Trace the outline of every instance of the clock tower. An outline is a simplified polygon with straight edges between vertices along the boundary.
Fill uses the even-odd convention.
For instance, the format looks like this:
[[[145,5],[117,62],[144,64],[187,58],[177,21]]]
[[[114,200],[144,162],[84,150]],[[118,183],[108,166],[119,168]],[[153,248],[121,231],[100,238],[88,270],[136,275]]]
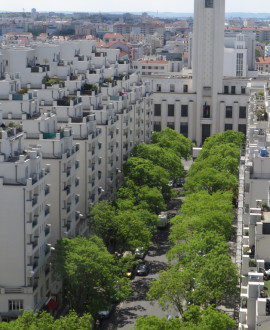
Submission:
[[[193,92],[197,93],[196,116],[196,139],[197,145],[202,144],[207,137],[219,131],[215,124],[219,121],[219,116],[217,102],[217,95],[222,92],[224,49],[224,32],[225,10],[225,0],[194,0],[194,16],[192,61],[193,83]]]

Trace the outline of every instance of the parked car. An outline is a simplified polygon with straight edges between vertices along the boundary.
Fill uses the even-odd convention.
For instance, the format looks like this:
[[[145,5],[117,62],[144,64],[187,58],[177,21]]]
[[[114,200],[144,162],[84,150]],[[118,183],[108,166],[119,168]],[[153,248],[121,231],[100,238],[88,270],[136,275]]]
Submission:
[[[145,255],[146,255],[146,251],[145,251],[144,247],[139,247],[135,249],[135,251],[134,255],[136,259],[144,259]]]
[[[147,276],[149,272],[149,267],[148,263],[144,262],[140,263],[139,263],[136,268],[136,274],[140,276]]]
[[[108,319],[110,316],[110,314],[112,310],[112,305],[107,305],[104,309],[104,310],[99,311],[98,314],[100,320],[104,319]]]
[[[185,182],[185,178],[180,178],[176,179],[174,183],[174,187],[183,187],[183,186]]]
[[[171,187],[173,187],[174,181],[173,180],[169,180],[168,182],[168,186]]]

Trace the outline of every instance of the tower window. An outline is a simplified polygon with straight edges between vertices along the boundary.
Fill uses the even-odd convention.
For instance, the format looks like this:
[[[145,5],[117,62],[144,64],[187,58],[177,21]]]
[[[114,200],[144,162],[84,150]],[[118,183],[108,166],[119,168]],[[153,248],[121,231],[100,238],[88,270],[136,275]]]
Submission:
[[[205,8],[213,8],[213,0],[205,0]]]

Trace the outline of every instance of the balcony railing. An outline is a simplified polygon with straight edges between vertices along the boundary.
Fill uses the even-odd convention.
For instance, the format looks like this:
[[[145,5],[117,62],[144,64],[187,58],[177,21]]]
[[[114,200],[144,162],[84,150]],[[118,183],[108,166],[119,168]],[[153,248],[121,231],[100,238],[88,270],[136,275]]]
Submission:
[[[33,220],[32,223],[32,228],[34,228],[38,223],[38,219],[37,218]]]
[[[45,251],[45,256],[48,255],[49,251],[50,253],[50,246],[46,245],[45,249],[44,253]]]
[[[45,216],[47,216],[50,212],[50,207],[47,205],[46,204],[45,211]]]
[[[46,185],[45,188],[45,196],[47,196],[50,192],[50,185]]]
[[[38,266],[38,261],[36,261],[38,260],[34,261],[33,266],[33,270],[35,270]]]
[[[47,225],[45,228],[45,236],[47,236],[50,232],[50,226]]]
[[[48,263],[47,266],[46,265],[44,272],[46,277],[50,272],[50,266]]]

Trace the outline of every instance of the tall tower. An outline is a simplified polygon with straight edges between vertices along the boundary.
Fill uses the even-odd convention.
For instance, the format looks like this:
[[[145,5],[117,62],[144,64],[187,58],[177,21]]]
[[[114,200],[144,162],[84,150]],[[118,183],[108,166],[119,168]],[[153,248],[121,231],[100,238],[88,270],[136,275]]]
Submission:
[[[225,0],[194,0],[194,15],[193,42],[192,58],[193,78],[193,92],[197,93],[196,116],[196,141],[199,146],[203,142],[205,138],[217,132],[217,123],[219,119],[217,100],[218,93],[222,93],[223,65],[224,51],[224,29],[225,7]]]

